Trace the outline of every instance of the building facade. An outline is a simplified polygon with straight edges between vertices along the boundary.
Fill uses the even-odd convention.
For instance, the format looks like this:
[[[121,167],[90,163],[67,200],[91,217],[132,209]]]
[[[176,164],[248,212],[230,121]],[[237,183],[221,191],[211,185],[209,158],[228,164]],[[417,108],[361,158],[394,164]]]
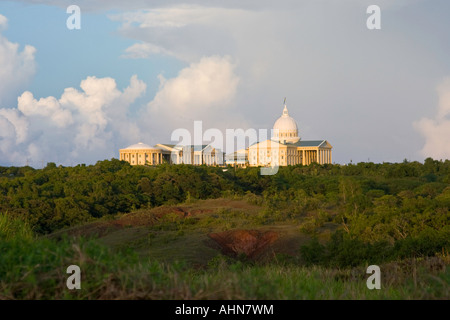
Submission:
[[[140,142],[125,148],[119,150],[119,159],[128,162],[132,165],[159,165],[164,163],[175,164],[181,164],[206,165],[215,166],[224,164],[224,153],[210,145],[198,145],[178,146],[170,144],[158,144],[152,147],[146,144]]]
[[[285,104],[282,114],[275,122],[273,128],[273,134],[271,139],[255,143],[247,148],[239,150],[224,157],[224,153],[220,150],[215,148],[210,145],[194,145],[182,146],[170,144],[157,144],[154,146],[150,146],[141,142],[119,150],[120,156],[120,160],[126,161],[133,165],[159,165],[163,163],[178,164],[208,165],[213,166],[228,164],[241,167],[254,166],[268,166],[308,165],[312,163],[325,164],[332,164],[332,145],[326,140],[301,140],[296,121],[290,116],[286,105]]]
[[[158,165],[166,162],[170,163],[170,152],[162,148],[156,146],[152,147],[146,144],[141,142],[119,150],[120,155],[119,159],[128,162],[132,165]]]
[[[256,143],[243,150],[227,155],[227,163],[241,167],[250,166],[284,166],[301,164],[308,165],[312,163],[325,164],[332,164],[332,145],[326,140],[301,140],[299,135],[296,121],[290,116],[286,104],[284,107],[281,117],[276,120],[273,127],[273,135],[271,139]]]

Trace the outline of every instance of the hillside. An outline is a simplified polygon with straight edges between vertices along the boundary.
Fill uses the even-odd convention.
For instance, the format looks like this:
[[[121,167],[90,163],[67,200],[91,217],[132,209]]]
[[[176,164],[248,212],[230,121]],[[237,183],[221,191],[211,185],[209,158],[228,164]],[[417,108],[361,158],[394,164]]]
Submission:
[[[183,261],[196,266],[204,266],[220,253],[224,253],[223,248],[208,235],[220,232],[234,230],[253,230],[261,232],[274,232],[277,236],[276,240],[251,258],[260,261],[275,259],[277,255],[285,255],[294,256],[298,255],[300,246],[308,242],[312,237],[299,231],[303,220],[288,220],[269,225],[263,222],[258,222],[261,216],[262,206],[251,204],[244,200],[220,199],[199,200],[189,204],[172,205],[137,211],[104,221],[98,221],[56,232],[49,237],[56,238],[66,234],[72,236],[95,237],[102,243],[115,250],[126,248],[135,250],[140,256],[167,262]],[[337,228],[337,224],[327,223],[320,231],[320,236],[324,239],[329,237],[331,231]],[[240,254],[232,254],[228,253],[232,258]]]
[[[116,160],[100,162],[93,166],[60,167],[50,164],[42,170],[27,168],[0,168],[0,298],[11,299],[264,299],[448,299],[450,278],[450,185],[450,162],[427,159],[423,165],[416,162],[396,164],[319,165],[283,167],[275,176],[260,176],[258,167],[224,171],[220,168],[185,166],[134,167]],[[83,291],[69,292],[65,286],[66,267],[73,264],[79,265],[85,275]],[[366,267],[375,264],[383,270],[382,284],[384,291],[369,291],[366,286]]]

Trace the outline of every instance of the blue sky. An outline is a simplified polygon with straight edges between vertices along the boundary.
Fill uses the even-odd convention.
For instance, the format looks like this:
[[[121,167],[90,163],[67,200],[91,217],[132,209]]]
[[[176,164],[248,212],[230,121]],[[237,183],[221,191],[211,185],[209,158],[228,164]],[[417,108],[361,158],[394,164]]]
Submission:
[[[137,41],[120,36],[117,31],[121,24],[108,18],[108,14],[114,14],[118,11],[110,10],[99,13],[92,12],[82,13],[82,28],[78,30],[70,30],[66,28],[66,21],[69,16],[64,8],[41,5],[31,5],[23,3],[6,1],[0,3],[0,13],[8,18],[8,28],[3,34],[12,42],[31,45],[38,49],[36,53],[37,71],[32,81],[27,89],[34,93],[36,97],[44,97],[62,93],[65,88],[79,86],[81,80],[93,75],[100,77],[111,77],[115,79],[119,88],[127,87],[130,76],[136,74],[149,85],[148,99],[155,95],[159,82],[156,76],[161,72],[170,76],[175,76],[179,69],[185,65],[176,59],[162,56],[154,57],[151,62],[120,58],[126,49]]]
[[[192,129],[194,120],[203,120],[203,129],[269,129],[281,114],[283,100],[286,96],[290,115],[296,119],[302,140],[327,139],[333,146],[333,160],[340,163],[367,161],[382,162],[399,162],[405,159],[422,161],[429,156],[438,159],[450,159],[450,25],[448,1],[402,0],[284,1],[184,1],[172,0],[92,1],[24,0],[20,1],[0,1],[0,165],[23,165],[27,162],[40,166],[43,161],[71,165],[118,157],[118,149],[140,141],[150,144],[171,142],[171,133],[178,128]],[[381,30],[368,30],[366,7],[375,3],[381,7]],[[68,30],[66,7],[72,4],[80,5],[81,13],[81,30]]]

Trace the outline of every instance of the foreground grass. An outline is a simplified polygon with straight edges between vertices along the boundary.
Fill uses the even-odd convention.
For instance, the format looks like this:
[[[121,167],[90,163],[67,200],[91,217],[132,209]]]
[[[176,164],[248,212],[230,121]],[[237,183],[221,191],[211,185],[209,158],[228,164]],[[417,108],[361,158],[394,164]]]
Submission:
[[[413,265],[406,261],[381,266],[382,274],[382,290],[367,290],[365,268],[358,268],[342,270],[299,266],[298,264],[276,261],[262,265],[258,265],[218,256],[210,261],[206,267],[194,269],[182,263],[165,264],[154,260],[140,258],[133,252],[122,251],[114,252],[93,239],[89,240],[65,238],[59,241],[47,239],[16,238],[0,241],[0,299],[449,299],[450,270],[447,262],[442,259],[415,261]],[[72,291],[66,288],[66,267],[74,264],[81,267],[81,289]],[[389,270],[384,275],[382,270]]]

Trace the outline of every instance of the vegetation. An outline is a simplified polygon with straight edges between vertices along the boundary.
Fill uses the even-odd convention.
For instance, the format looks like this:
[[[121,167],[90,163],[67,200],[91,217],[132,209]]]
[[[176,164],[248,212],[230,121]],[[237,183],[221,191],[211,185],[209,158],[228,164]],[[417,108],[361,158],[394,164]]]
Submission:
[[[102,161],[93,166],[59,167],[51,163],[39,171],[30,167],[0,167],[0,233],[0,298],[29,299],[46,298],[69,299],[126,298],[179,299],[225,299],[378,298],[448,298],[450,230],[450,161],[438,161],[428,158],[423,164],[418,162],[342,165],[320,165],[281,167],[275,176],[261,176],[258,168],[224,170],[218,167],[180,165],[136,166],[115,159]],[[263,259],[251,260],[241,257],[224,257],[215,249],[205,246],[208,233],[241,228],[276,230],[284,235],[278,250]],[[377,264],[390,271],[390,276],[383,280],[384,290],[367,290],[365,268],[370,264]],[[65,266],[76,264],[90,277],[83,280],[83,290],[72,292],[65,287]],[[234,201],[235,207],[220,198]],[[136,224],[137,219],[144,219],[145,223]]]
[[[18,235],[0,242],[1,261],[0,266],[0,299],[267,299],[440,299],[448,297],[449,270],[441,260],[406,261],[401,269],[396,265],[382,265],[383,270],[387,270],[383,290],[367,290],[365,283],[365,268],[341,269],[333,269],[316,266],[308,267],[285,261],[274,261],[270,263],[257,263],[249,261],[236,260],[220,255],[210,260],[204,268],[191,268],[182,263],[167,264],[150,259],[142,259],[130,250],[113,251],[95,240],[65,237],[57,242],[46,238],[35,239],[22,236],[28,233],[26,225],[19,222],[13,222]],[[82,273],[82,290],[68,290],[65,285],[67,277],[66,267],[73,264],[80,266]],[[416,270],[414,279],[408,275],[408,268]],[[1,227],[0,234],[4,235],[5,230]]]

